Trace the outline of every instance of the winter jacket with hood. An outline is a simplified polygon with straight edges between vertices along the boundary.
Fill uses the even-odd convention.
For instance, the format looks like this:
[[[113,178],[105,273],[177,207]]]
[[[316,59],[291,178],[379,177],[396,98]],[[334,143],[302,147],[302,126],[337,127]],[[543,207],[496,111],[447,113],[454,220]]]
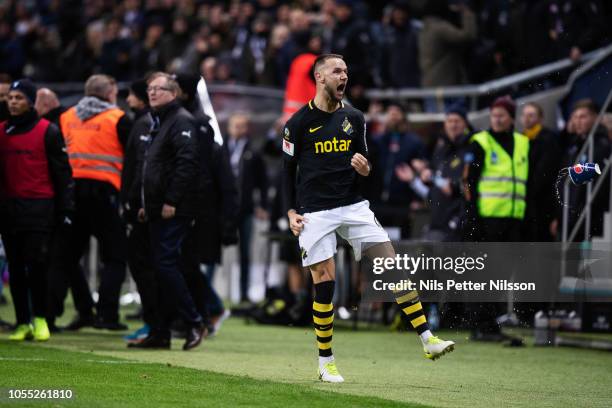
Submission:
[[[117,106],[94,96],[86,96],[79,101],[76,106],[76,114],[82,121],[86,121],[91,118],[110,109],[118,107]],[[116,126],[117,134],[120,142],[125,148],[132,126],[132,121],[128,115],[123,115],[119,120]]]
[[[99,180],[83,178],[75,179],[76,186],[75,195],[78,197],[98,197],[103,200],[105,200],[110,197],[111,202],[115,202],[115,197],[118,193],[115,187],[107,182]],[[85,122],[106,111],[117,107],[113,104],[94,96],[86,96],[79,101],[75,107],[76,115],[81,121]],[[116,125],[116,131],[120,144],[125,148],[128,137],[132,127],[132,121],[129,116],[124,114],[119,119]]]

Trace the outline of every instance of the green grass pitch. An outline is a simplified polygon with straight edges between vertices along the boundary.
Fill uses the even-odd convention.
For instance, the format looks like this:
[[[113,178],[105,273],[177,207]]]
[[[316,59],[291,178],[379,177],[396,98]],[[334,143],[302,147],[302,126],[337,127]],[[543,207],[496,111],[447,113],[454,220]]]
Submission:
[[[111,407],[219,406],[306,407],[606,407],[612,406],[612,353],[586,350],[554,348],[505,348],[498,344],[479,344],[467,341],[465,332],[442,332],[441,336],[454,339],[458,344],[454,352],[435,362],[424,359],[418,339],[410,333],[390,333],[384,330],[334,330],[334,349],[339,368],[346,380],[344,384],[334,385],[319,383],[316,378],[316,350],[312,329],[247,325],[240,319],[229,319],[217,338],[207,340],[198,348],[188,352],[181,351],[182,340],[174,340],[171,351],[127,350],[120,334],[89,329],[76,333],[54,335],[49,342],[16,344],[9,342],[5,333],[0,336],[0,385],[3,392],[0,406]],[[75,394],[75,399],[64,401],[7,401],[6,388],[49,389],[71,388]]]

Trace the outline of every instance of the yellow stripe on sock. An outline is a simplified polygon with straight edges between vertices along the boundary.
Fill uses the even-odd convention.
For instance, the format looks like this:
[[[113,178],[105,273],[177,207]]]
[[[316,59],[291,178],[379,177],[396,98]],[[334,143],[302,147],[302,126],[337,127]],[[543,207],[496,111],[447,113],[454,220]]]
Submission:
[[[411,321],[411,325],[415,328],[425,323],[426,323],[426,317],[423,315],[420,316],[412,320]]]
[[[416,291],[412,291],[404,295],[397,298],[396,297],[396,302],[399,304],[407,302],[412,301],[418,297],[418,292]]]
[[[322,304],[315,301],[314,303],[313,301],[313,308],[315,311],[322,312],[328,312],[333,310],[333,304]]]
[[[331,342],[325,343],[323,343],[317,342],[319,350],[326,350],[331,348]]]
[[[319,318],[315,316],[313,316],[313,320],[315,324],[320,325],[325,325],[332,324],[333,322],[333,314],[331,317],[325,318]]]
[[[315,328],[315,332],[318,337],[329,337],[333,335],[333,329],[324,330],[320,330]]]
[[[421,302],[417,302],[417,303],[403,309],[403,312],[408,315],[409,315],[417,311],[422,310],[422,307]]]

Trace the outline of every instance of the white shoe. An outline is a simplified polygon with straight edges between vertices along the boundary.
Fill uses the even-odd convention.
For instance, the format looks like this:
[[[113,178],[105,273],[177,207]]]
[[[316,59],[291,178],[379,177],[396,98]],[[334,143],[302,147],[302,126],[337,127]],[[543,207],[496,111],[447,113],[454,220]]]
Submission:
[[[445,354],[453,351],[455,344],[453,341],[448,341],[442,340],[435,336],[430,336],[428,341],[423,343],[424,350],[426,358],[433,360],[435,360]]]
[[[318,372],[319,378],[322,382],[339,383],[345,382],[343,378],[339,373],[334,360],[326,363],[321,367],[320,366]]]

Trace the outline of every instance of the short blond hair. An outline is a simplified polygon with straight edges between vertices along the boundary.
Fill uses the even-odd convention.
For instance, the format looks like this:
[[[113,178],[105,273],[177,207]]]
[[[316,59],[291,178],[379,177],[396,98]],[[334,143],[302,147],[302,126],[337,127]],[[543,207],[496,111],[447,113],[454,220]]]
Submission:
[[[85,96],[92,96],[97,97],[101,99],[108,100],[108,95],[117,84],[115,79],[110,76],[102,74],[97,74],[89,77],[85,84]]]

